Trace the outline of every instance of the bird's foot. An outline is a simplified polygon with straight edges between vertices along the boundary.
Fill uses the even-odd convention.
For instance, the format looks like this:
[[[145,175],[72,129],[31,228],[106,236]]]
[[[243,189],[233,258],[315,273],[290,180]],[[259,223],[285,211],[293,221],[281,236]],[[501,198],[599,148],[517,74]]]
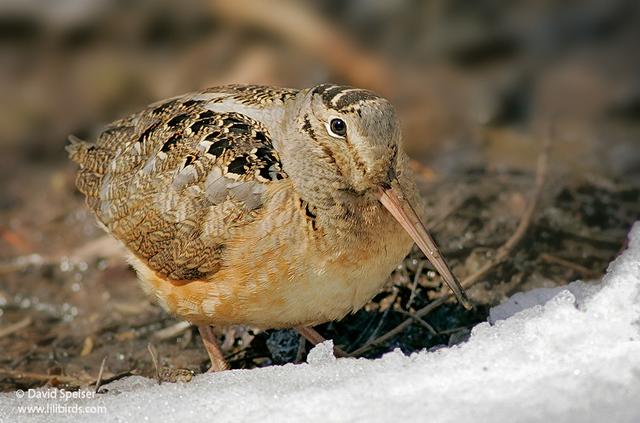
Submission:
[[[218,341],[212,329],[209,325],[198,325],[198,329],[203,341],[203,343],[211,361],[211,366],[208,370],[208,372],[215,372],[228,370],[229,366],[223,354]]]

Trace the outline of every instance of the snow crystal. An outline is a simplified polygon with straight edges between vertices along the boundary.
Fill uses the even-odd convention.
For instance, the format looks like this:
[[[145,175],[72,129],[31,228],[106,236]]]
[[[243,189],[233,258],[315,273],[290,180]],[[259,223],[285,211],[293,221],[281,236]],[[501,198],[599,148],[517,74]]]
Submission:
[[[319,344],[312,349],[309,353],[307,358],[307,362],[312,365],[318,365],[322,364],[331,363],[336,360],[333,350],[334,345],[332,340],[328,340],[320,344]]]
[[[307,364],[276,366],[251,370],[240,370],[196,376],[191,382],[159,385],[149,379],[130,377],[107,385],[108,393],[86,398],[30,399],[27,393],[0,394],[0,423],[27,417],[33,421],[68,421],[72,416],[87,421],[207,421],[225,422],[246,421],[266,422],[329,421],[405,421],[456,422],[469,421],[514,422],[636,422],[640,419],[640,222],[631,230],[629,248],[609,266],[607,274],[599,284],[576,282],[560,288],[536,290],[516,295],[491,311],[489,322],[474,327],[467,343],[430,352],[425,351],[406,356],[399,351],[392,352],[377,360],[357,359],[335,359],[330,342],[319,345],[310,352]],[[21,407],[63,404],[67,408],[40,414]],[[81,417],[73,407],[90,407]],[[42,388],[36,392],[52,392]]]

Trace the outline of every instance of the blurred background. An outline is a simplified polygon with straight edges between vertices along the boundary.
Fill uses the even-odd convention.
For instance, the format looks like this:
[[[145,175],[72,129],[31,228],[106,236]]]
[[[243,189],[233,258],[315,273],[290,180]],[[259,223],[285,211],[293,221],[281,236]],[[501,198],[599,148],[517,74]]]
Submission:
[[[512,263],[471,292],[480,307],[469,318],[452,305],[432,321],[439,333],[434,335],[417,328],[381,347],[378,353],[397,345],[408,351],[462,340],[471,325],[486,318],[486,308],[518,290],[598,276],[621,248],[630,223],[640,215],[640,3],[633,0],[475,0],[318,0],[314,2],[242,0],[127,1],[123,0],[1,0],[0,11],[0,368],[36,372],[32,379],[0,373],[0,389],[51,382],[51,375],[89,379],[105,355],[110,356],[107,372],[113,376],[130,370],[151,371],[146,344],[155,331],[176,324],[143,296],[115,246],[103,236],[74,187],[75,166],[67,161],[64,145],[69,134],[92,140],[101,126],[160,99],[211,86],[232,83],[272,84],[300,89],[327,81],[374,89],[394,102],[403,125],[405,147],[413,158],[429,207],[438,224],[433,230],[460,275],[477,268],[487,250],[499,246],[517,224],[532,183],[536,157],[544,137],[552,137],[550,183],[533,231]],[[344,345],[364,341],[405,318],[401,313],[425,304],[440,282],[416,252],[393,276],[385,293],[341,328],[343,334],[354,328],[368,336],[342,339]],[[292,359],[279,358],[273,335],[240,331],[224,335],[234,367],[250,367]],[[206,355],[191,338],[198,336],[184,330],[158,344],[164,365],[196,369],[206,364]],[[339,337],[335,326],[328,325],[324,332]]]

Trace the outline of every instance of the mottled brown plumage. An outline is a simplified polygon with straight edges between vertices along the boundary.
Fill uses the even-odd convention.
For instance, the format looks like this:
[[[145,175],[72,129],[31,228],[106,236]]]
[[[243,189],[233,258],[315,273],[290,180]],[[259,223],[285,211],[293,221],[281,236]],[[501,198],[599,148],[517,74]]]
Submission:
[[[247,324],[270,328],[311,325],[339,318],[365,304],[381,287],[388,275],[409,251],[413,237],[459,296],[455,280],[411,207],[420,203],[400,146],[400,130],[391,104],[370,91],[326,84],[302,91],[258,86],[234,86],[218,87],[160,102],[108,126],[93,145],[74,139],[68,148],[71,158],[81,165],[76,184],[101,223],[126,246],[145,289],[171,313],[200,325]]]

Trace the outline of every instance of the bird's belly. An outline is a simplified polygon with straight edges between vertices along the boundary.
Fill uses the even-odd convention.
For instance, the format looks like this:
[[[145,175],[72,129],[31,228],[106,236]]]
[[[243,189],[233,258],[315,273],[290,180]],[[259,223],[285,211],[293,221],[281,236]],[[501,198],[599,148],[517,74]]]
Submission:
[[[287,327],[300,324],[305,325],[313,325],[342,318],[350,312],[360,309],[379,291],[393,270],[407,253],[408,249],[395,249],[395,254],[380,255],[364,248],[359,251],[351,251],[337,260],[323,262],[314,260],[309,263],[306,271],[302,272],[298,278],[290,281],[280,281],[280,286],[283,294],[281,298],[282,308],[269,310],[270,327]]]
[[[144,288],[156,297],[161,305],[171,313],[192,322],[223,326],[238,324],[267,328],[290,327],[297,325],[311,325],[341,318],[348,313],[359,309],[378,292],[390,274],[410,250],[412,241],[396,224],[377,232],[374,242],[363,242],[359,247],[335,249],[330,253],[315,250],[318,246],[307,241],[274,243],[272,239],[268,248],[261,246],[260,241],[245,240],[235,248],[230,248],[229,266],[225,266],[208,281],[192,281],[181,284],[159,278],[139,260],[133,258],[132,263],[138,271]]]

